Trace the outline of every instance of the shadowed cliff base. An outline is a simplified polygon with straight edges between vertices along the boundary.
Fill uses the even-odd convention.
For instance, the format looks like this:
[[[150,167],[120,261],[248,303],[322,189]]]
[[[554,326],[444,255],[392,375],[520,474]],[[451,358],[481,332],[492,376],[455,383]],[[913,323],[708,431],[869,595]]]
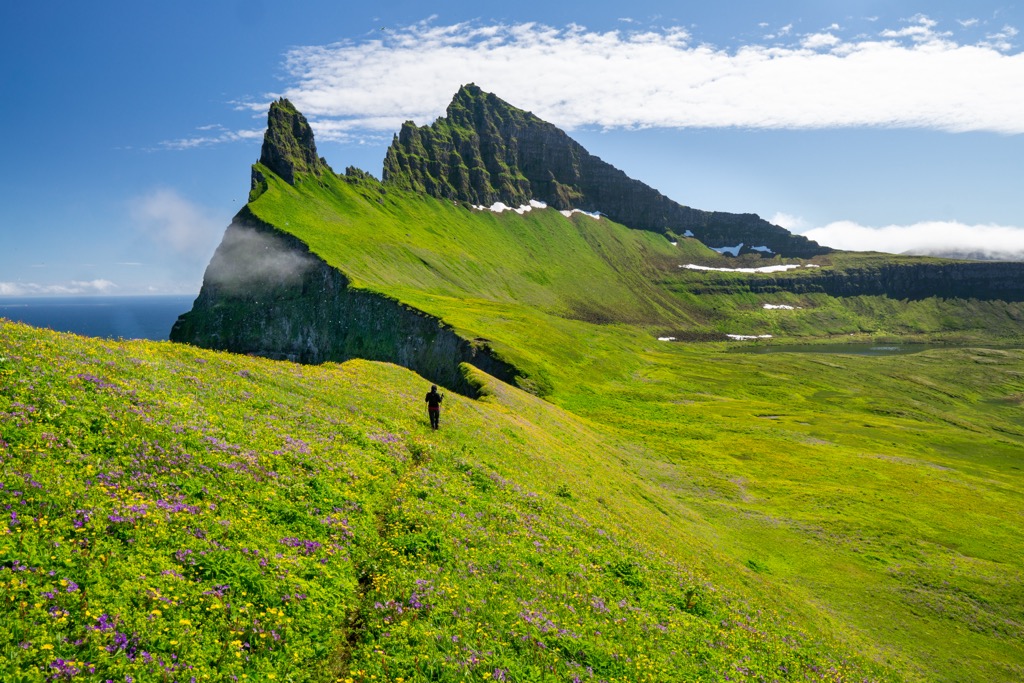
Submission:
[[[309,364],[341,362],[355,358],[390,362],[411,369],[432,382],[468,396],[478,397],[478,387],[467,379],[459,364],[468,363],[505,382],[516,383],[518,369],[494,355],[487,345],[463,339],[439,319],[380,294],[351,287],[347,277],[313,254],[303,242],[259,220],[245,207],[235,216],[207,269],[202,289],[191,310],[177,319],[169,339],[208,348]]]

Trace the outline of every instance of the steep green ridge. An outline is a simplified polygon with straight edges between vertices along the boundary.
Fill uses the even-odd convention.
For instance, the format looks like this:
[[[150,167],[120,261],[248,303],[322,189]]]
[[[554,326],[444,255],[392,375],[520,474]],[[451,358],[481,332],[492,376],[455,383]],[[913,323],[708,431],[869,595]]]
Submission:
[[[387,185],[423,192],[432,196],[488,206],[498,201],[516,207],[538,199],[556,208],[597,211],[628,227],[682,236],[689,231],[706,244],[715,247],[744,245],[749,254],[752,247],[765,246],[780,255],[807,258],[832,251],[806,238],[793,234],[752,214],[703,211],[682,206],[588,152],[558,128],[470,84],[459,88],[444,116],[429,126],[418,127],[407,121],[389,148],[384,162],[383,179]]]
[[[421,410],[423,380],[396,366],[366,362],[303,366],[162,343],[95,341],[0,321],[0,498],[6,518],[0,528],[0,678],[6,681],[77,680],[289,680],[293,681],[544,680],[666,681],[675,680],[900,680],[904,677],[867,659],[873,646],[845,633],[837,640],[828,621],[799,605],[799,596],[725,557],[681,527],[712,529],[694,515],[671,511],[671,494],[633,471],[645,459],[628,444],[549,404],[479,374],[484,401],[447,397],[442,432],[432,433]]]

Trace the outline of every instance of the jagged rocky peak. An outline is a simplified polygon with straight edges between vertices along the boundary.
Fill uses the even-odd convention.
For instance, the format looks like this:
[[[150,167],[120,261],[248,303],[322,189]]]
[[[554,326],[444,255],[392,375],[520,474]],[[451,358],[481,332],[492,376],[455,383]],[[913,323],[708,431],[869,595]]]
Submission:
[[[520,147],[522,141],[533,142],[544,136],[539,133],[564,137],[561,145],[552,145],[551,150],[562,147],[571,140],[555,127],[483,90],[473,83],[461,87],[447,108],[446,115],[429,126],[417,127],[411,120],[405,123],[386,154],[383,173],[384,182],[445,198],[485,205],[500,201],[511,206],[525,204],[532,198],[541,198],[522,168],[524,154]],[[555,201],[549,201],[557,208],[574,208]]]
[[[271,104],[268,115],[268,123],[261,151],[259,163],[291,184],[295,183],[296,174],[301,173],[320,175],[333,172],[323,158],[318,156],[312,129],[306,119],[289,100],[282,98]],[[258,181],[254,172],[253,187],[256,187]]]
[[[753,215],[698,210],[681,205],[595,156],[561,130],[529,112],[517,108],[471,83],[460,88],[443,116],[427,127],[406,122],[387,152],[383,170],[384,183],[441,197],[486,206],[498,202],[517,207],[537,198],[558,209],[579,209],[603,214],[627,226],[672,235],[692,235],[712,248],[729,248],[742,253],[764,253],[807,258],[831,250]]]

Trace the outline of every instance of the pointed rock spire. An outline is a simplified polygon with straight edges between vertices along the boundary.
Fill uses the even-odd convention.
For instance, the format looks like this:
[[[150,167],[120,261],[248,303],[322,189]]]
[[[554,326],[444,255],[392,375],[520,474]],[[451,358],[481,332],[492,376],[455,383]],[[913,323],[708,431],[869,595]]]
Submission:
[[[318,156],[312,130],[307,120],[288,99],[282,98],[271,104],[268,115],[268,124],[263,143],[259,163],[294,186],[296,173],[320,175],[326,172],[333,172],[324,159]]]

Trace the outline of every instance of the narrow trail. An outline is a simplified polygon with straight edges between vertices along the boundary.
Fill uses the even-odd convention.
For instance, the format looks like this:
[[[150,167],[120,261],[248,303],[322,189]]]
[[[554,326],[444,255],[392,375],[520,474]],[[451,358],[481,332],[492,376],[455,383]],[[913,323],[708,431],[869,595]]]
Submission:
[[[368,604],[368,595],[372,589],[374,568],[380,566],[389,535],[387,520],[396,506],[402,502],[401,494],[406,485],[430,460],[434,444],[411,441],[406,443],[407,457],[404,470],[399,471],[393,485],[374,513],[376,541],[365,545],[374,551],[364,556],[360,552],[352,557],[357,575],[356,599],[347,611],[342,628],[343,634],[335,651],[330,658],[328,668],[331,680],[346,676],[365,630],[367,612],[372,606]],[[396,465],[402,465],[402,461],[396,461]]]

